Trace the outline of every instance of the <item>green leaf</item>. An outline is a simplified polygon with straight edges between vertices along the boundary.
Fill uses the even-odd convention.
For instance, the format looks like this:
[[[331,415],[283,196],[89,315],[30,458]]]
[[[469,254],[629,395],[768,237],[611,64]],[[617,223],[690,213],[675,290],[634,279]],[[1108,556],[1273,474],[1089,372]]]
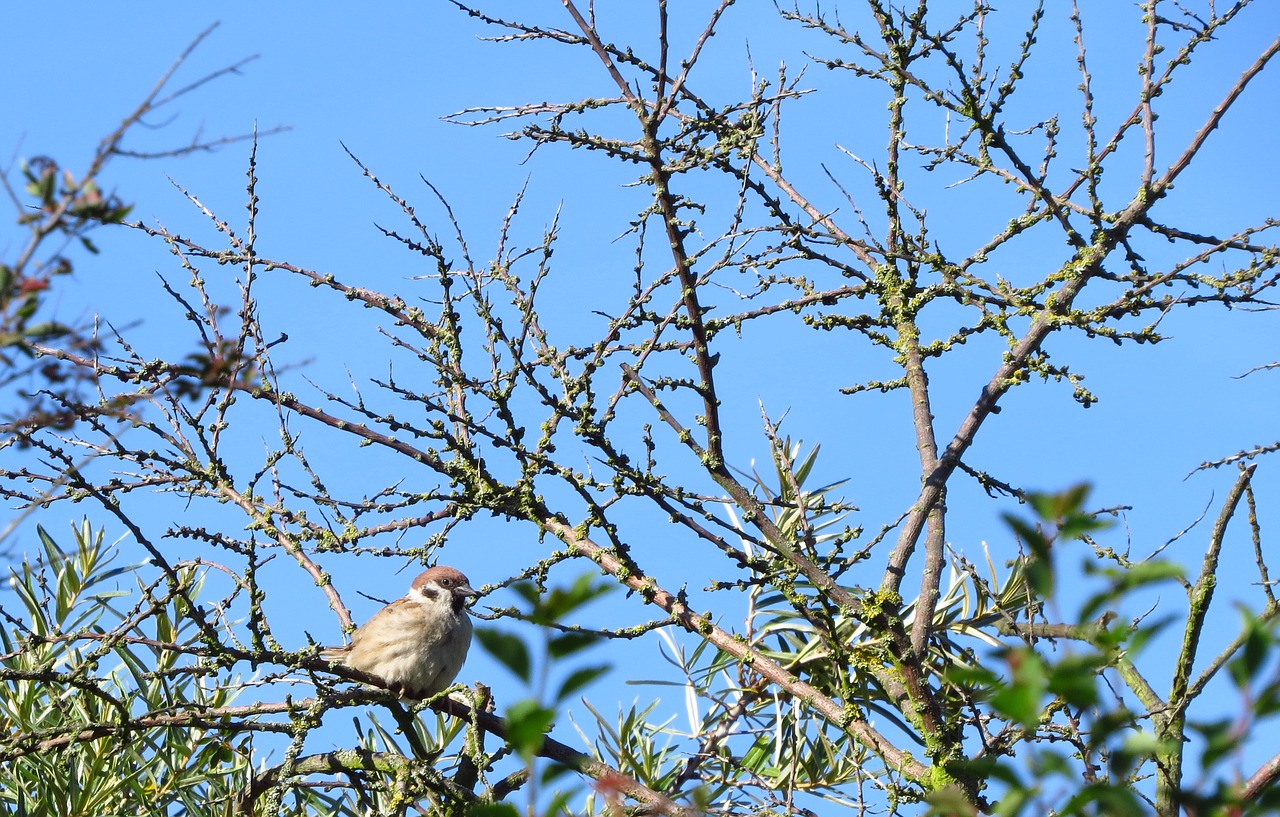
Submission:
[[[25,327],[22,333],[26,338],[41,339],[49,339],[63,336],[69,333],[70,329],[64,325],[53,321],[47,321]]]
[[[553,817],[560,814],[569,815],[573,813],[568,804],[570,799],[574,794],[571,792],[557,792],[549,803],[544,808],[542,813],[548,817]]]
[[[1071,540],[1080,539],[1089,533],[1104,529],[1110,526],[1110,521],[1100,519],[1090,514],[1079,513],[1071,515],[1059,521],[1058,532],[1061,539]]]
[[[39,178],[34,178],[30,183],[25,186],[26,191],[35,198],[47,203],[52,199],[56,180],[56,174],[52,173],[44,173]]]
[[[132,212],[133,205],[111,208],[103,217],[102,220],[107,223],[121,223]]]
[[[1227,665],[1235,685],[1240,689],[1247,689],[1260,670],[1268,655],[1274,642],[1273,635],[1256,617],[1248,608],[1237,601],[1236,606],[1242,618],[1242,631],[1244,638],[1241,650]]]
[[[1007,651],[1004,657],[1012,669],[1012,678],[990,698],[990,702],[995,709],[1006,717],[1029,731],[1034,730],[1038,725],[1041,712],[1041,701],[1048,687],[1048,680],[1043,659],[1031,649],[1020,648]]]
[[[1253,705],[1253,711],[1256,717],[1261,718],[1270,716],[1280,711],[1280,678],[1265,686],[1256,695],[1256,699]]]
[[[794,478],[797,485],[803,486],[812,468],[816,462],[817,457],[820,451],[820,444],[814,446],[804,458],[799,462],[795,464],[794,471]],[[800,443],[797,443],[797,449],[801,447]]]
[[[612,668],[608,665],[597,665],[578,669],[571,673],[560,686],[555,698],[556,702],[561,702],[576,692],[607,673]]]
[[[1176,744],[1168,740],[1162,740],[1150,731],[1141,730],[1130,734],[1125,740],[1122,747],[1111,755],[1112,778],[1123,779],[1144,760],[1157,757],[1168,750],[1176,748]]]
[[[529,651],[524,642],[515,635],[488,627],[476,628],[475,635],[485,650],[523,681],[528,684],[531,679],[531,660]]]
[[[549,639],[547,646],[549,655],[554,658],[562,658],[583,650],[599,643],[602,637],[594,633],[582,632],[567,632]]]
[[[1076,770],[1073,760],[1066,757],[1061,753],[1056,751],[1047,751],[1034,760],[1038,770],[1035,775],[1036,779],[1042,780],[1055,775],[1065,777],[1070,777],[1074,775]]]
[[[1092,487],[1087,483],[1080,483],[1064,491],[1051,494],[1034,492],[1027,495],[1027,500],[1040,518],[1049,521],[1065,520],[1083,513],[1083,508]]]
[[[1086,574],[1095,575],[1103,575],[1109,579],[1110,587],[1090,597],[1082,609],[1080,615],[1081,619],[1086,620],[1094,618],[1113,601],[1138,587],[1170,579],[1177,579],[1184,575],[1183,569],[1175,563],[1167,560],[1154,560],[1136,563],[1124,568],[1112,567],[1100,570],[1090,561],[1085,562],[1083,568]]]
[[[612,589],[612,585],[601,582],[597,583],[595,574],[585,573],[578,577],[569,588],[555,587],[538,602],[531,614],[531,620],[542,625],[558,623],[566,616],[588,602]]]
[[[1119,817],[1145,813],[1142,804],[1134,793],[1125,786],[1099,783],[1086,786],[1068,801],[1061,814],[1080,814],[1087,813],[1084,807],[1093,804],[1098,806],[1097,813]]]
[[[926,813],[927,817],[976,817],[978,811],[959,788],[955,786],[946,786],[929,793],[926,799],[930,806]]]
[[[34,315],[39,306],[39,296],[33,293],[25,298],[22,304],[14,313],[17,318],[21,321],[26,321]]]
[[[1032,799],[1033,791],[1025,789],[1012,789],[999,799],[995,807],[994,813],[999,817],[1016,817]]]
[[[511,586],[511,589],[519,595],[532,606],[536,607],[536,605],[540,602],[541,596],[536,585],[531,582],[523,581],[525,582],[519,582]]]
[[[164,642],[169,642],[173,641],[175,632],[173,624],[167,612],[163,607],[156,611],[154,618],[154,624],[157,641]]]
[[[548,784],[576,771],[573,767],[557,761],[549,761],[543,768],[540,777],[541,783]]]
[[[1050,547],[1052,543],[1039,527],[1011,514],[1004,514],[1003,518],[1018,538],[1030,550],[1029,557],[1025,563],[1025,574],[1032,596],[1038,598],[1051,598],[1054,587],[1054,574]]]
[[[543,744],[546,732],[551,728],[555,713],[532,699],[526,699],[517,702],[508,709],[506,716],[508,724],[507,740],[520,757],[527,763],[532,761]]]
[[[1204,738],[1206,744],[1201,759],[1201,765],[1206,771],[1220,760],[1235,751],[1240,744],[1242,737],[1231,720],[1221,719],[1214,721],[1188,723],[1189,728],[1198,733]]]
[[[765,775],[771,772],[773,752],[769,741],[764,738],[758,738],[743,756],[740,762],[741,767],[758,775]]]
[[[1097,717],[1089,734],[1088,746],[1097,748],[1106,745],[1113,735],[1123,731],[1127,732],[1137,728],[1135,715],[1126,708],[1122,707],[1111,711],[1105,711]]]
[[[991,690],[1001,684],[998,674],[987,668],[979,665],[967,666],[952,664],[945,669],[944,676],[947,681],[963,689],[970,695],[979,700],[985,699]]]
[[[1169,615],[1153,620],[1144,620],[1140,629],[1127,625],[1123,628],[1113,626],[1112,631],[1117,633],[1122,629],[1128,632],[1128,638],[1122,641],[1127,654],[1132,657],[1142,651],[1149,642],[1175,622],[1174,615]]]
[[[1094,653],[1082,655],[1068,655],[1050,669],[1049,674],[1048,688],[1051,693],[1060,697],[1068,704],[1075,707],[1088,707],[1094,705],[1098,699],[1096,677],[1099,670],[1110,664],[1102,655]]]

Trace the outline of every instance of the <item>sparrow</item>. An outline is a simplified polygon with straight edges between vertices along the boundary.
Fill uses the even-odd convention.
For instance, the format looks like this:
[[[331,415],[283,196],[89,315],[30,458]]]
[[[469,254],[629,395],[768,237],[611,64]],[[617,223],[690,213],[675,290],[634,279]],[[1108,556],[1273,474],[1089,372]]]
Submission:
[[[452,683],[464,663],[472,639],[472,625],[464,605],[467,599],[478,595],[464,574],[452,567],[435,566],[420,574],[413,582],[407,595],[388,604],[354,632],[350,645],[322,650],[321,657],[377,677],[404,696],[416,699],[428,698],[446,690]]]

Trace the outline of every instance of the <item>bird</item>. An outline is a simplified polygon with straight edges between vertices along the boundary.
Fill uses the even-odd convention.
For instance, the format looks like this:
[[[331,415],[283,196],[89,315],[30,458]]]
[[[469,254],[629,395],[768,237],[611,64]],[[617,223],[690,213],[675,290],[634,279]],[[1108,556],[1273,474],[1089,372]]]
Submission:
[[[446,690],[460,671],[469,650],[473,628],[465,607],[468,598],[478,596],[463,573],[452,567],[434,566],[417,576],[406,595],[388,604],[354,632],[350,645],[322,650],[321,657],[376,677],[404,697],[416,699],[430,698]]]

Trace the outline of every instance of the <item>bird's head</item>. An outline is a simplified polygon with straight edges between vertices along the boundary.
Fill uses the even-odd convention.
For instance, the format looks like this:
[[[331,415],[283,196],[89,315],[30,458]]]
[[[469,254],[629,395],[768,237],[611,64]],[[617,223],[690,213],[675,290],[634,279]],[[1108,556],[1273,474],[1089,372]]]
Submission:
[[[479,596],[478,592],[471,587],[467,578],[460,570],[446,566],[436,566],[425,571],[416,577],[411,586],[409,595],[422,603],[433,604],[448,604],[456,611],[461,611],[468,597]]]

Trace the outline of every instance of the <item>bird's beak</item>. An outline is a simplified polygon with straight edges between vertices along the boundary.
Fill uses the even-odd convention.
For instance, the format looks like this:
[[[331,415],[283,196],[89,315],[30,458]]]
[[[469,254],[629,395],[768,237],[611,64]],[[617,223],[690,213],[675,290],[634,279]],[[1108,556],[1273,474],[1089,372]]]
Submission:
[[[455,595],[463,597],[476,597],[480,595],[479,593],[468,585],[464,584],[454,589]]]

